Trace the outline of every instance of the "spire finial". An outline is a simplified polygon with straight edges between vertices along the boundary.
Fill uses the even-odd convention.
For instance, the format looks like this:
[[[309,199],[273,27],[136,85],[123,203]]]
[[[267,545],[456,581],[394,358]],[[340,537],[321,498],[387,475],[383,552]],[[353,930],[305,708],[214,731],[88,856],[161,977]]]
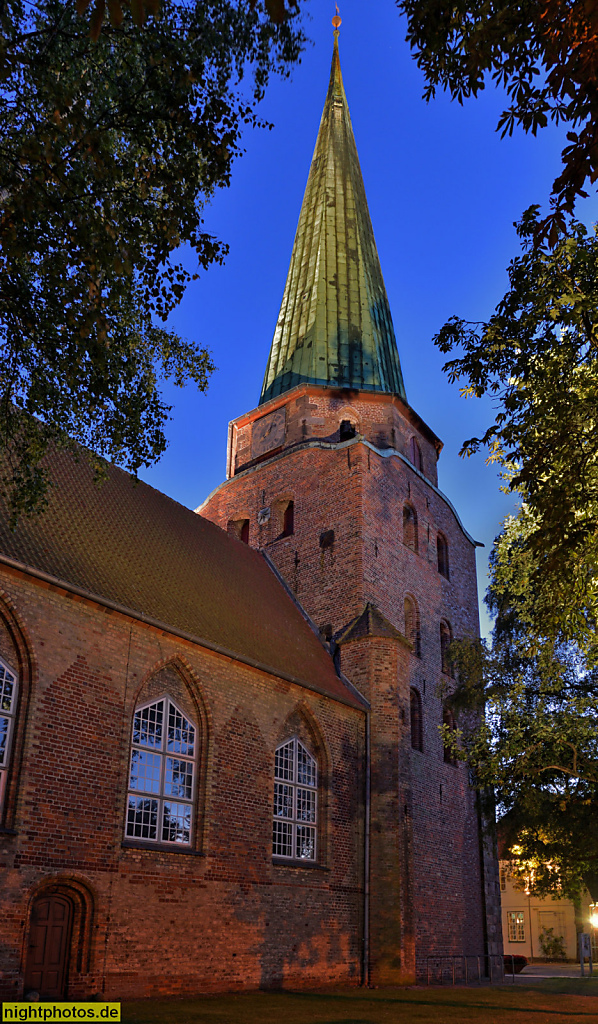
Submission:
[[[335,3],[336,13],[332,20],[332,24],[334,28],[334,36],[337,41],[339,34],[339,29],[342,23],[339,11],[338,3]]]

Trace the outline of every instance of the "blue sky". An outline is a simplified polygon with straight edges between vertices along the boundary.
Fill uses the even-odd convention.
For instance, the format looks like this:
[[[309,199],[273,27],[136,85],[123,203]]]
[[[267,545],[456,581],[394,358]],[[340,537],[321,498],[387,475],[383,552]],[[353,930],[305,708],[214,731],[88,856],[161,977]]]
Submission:
[[[452,313],[470,320],[486,320],[507,288],[507,264],[519,251],[513,223],[531,202],[545,202],[560,165],[565,131],[548,128],[535,139],[520,132],[502,141],[495,128],[505,97],[493,90],[461,107],[442,95],[428,105],[421,99],[424,82],[405,41],[405,26],[392,0],[342,0],[340,47],[343,75],[381,263],[393,316],[409,403],[445,442],[439,466],[439,485],[455,505],[468,531],[486,546],[477,553],[480,600],[486,588],[487,556],[502,519],[513,507],[512,499],[500,493],[496,469],[486,466],[483,454],[467,460],[457,457],[462,440],[482,431],[494,415],[489,401],[464,400],[442,372],[443,358],[432,344],[433,336]],[[296,226],[328,82],[333,39],[331,21],[335,5],[327,0],[312,0],[306,4],[306,30],[312,41],[290,80],[274,80],[259,111],[275,128],[247,131],[246,152],[233,169],[232,187],[217,194],[205,213],[206,229],[231,245],[224,267],[214,267],[191,285],[170,323],[183,335],[211,348],[217,368],[207,395],[166,386],[166,397],[174,407],[168,428],[169,448],[159,464],[139,475],[189,508],[197,506],[224,478],[228,421],[256,406],[284,286]],[[587,221],[597,218],[596,200],[589,200],[579,212]],[[489,625],[482,607],[482,629]]]

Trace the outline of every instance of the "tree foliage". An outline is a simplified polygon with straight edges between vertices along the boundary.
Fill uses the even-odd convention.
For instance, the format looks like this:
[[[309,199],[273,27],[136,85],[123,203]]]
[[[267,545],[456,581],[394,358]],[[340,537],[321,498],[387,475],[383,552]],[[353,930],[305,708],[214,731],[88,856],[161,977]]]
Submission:
[[[444,727],[444,742],[470,764],[481,791],[494,787],[507,844],[518,844],[518,858],[532,874],[534,890],[578,894],[582,884],[598,878],[598,637],[596,626],[598,615],[598,237],[573,218],[575,203],[598,178],[598,6],[585,0],[510,3],[461,0],[447,6],[438,0],[396,0],[408,23],[408,39],[426,79],[427,100],[441,87],[462,103],[492,83],[505,88],[509,100],[497,126],[504,136],[518,127],[534,135],[551,121],[569,126],[561,172],[553,183],[550,215],[541,219],[538,207],[529,208],[518,226],[523,251],[509,266],[509,290],[486,323],[471,323],[454,316],[434,339],[443,353],[459,353],[444,366],[451,380],[461,382],[465,396],[492,396],[498,411],[485,434],[464,443],[462,455],[489,446],[491,459],[501,466],[508,489],[522,496],[519,514],[508,520],[493,549],[488,603],[496,618],[492,645],[462,640],[452,648],[460,679],[453,700],[460,721],[457,734]]]
[[[556,637],[545,630],[534,599],[532,556],[526,542],[530,514],[525,505],[517,516],[509,518],[493,549],[490,564],[491,582],[486,603],[496,616],[491,648],[483,641],[458,641],[453,648],[459,682],[452,699],[458,722],[457,733],[446,732],[445,740],[470,766],[482,792],[491,786],[496,798],[503,841],[508,848],[516,847],[516,858],[534,891],[543,894],[550,892],[578,896],[584,882],[592,889],[598,869],[598,669],[571,633],[562,630]]]
[[[407,16],[409,41],[427,81],[426,98],[433,96],[438,87],[447,89],[461,104],[465,98],[478,95],[490,81],[506,88],[510,103],[499,119],[498,128],[503,134],[511,134],[517,125],[534,134],[551,121],[569,125],[568,144],[562,152],[562,171],[553,183],[552,198],[553,212],[542,225],[553,242],[565,225],[565,214],[573,214],[576,197],[586,194],[583,186],[598,179],[598,6],[586,0],[529,0],[516,4],[501,0],[490,4],[482,0],[462,0],[449,4],[433,0],[397,0],[397,6]]]
[[[498,400],[496,417],[483,436],[466,440],[462,452],[469,454],[486,445],[507,476],[509,489],[522,493],[529,513],[522,524],[526,547],[533,553],[530,579],[536,604],[543,598],[544,615],[553,618],[558,631],[560,617],[568,615],[594,628],[598,591],[598,236],[573,219],[552,249],[537,235],[538,212],[535,206],[526,213],[518,227],[523,253],[512,261],[508,271],[510,288],[487,323],[470,323],[454,316],[434,338],[442,353],[460,352],[444,366],[451,380],[462,382],[462,394],[479,397],[487,394]]]
[[[91,8],[90,26],[90,37],[94,40],[98,39],[104,24],[107,6],[110,20],[113,27],[118,28],[123,22],[126,10],[130,10],[133,21],[139,28],[144,25],[148,16],[158,17],[162,0],[76,0],[77,13],[82,15]],[[271,20],[279,24],[285,21],[293,10],[299,10],[299,0],[288,0],[288,8],[286,0],[264,0],[265,10]],[[258,0],[249,0],[249,7],[254,11],[258,4]]]
[[[46,483],[41,459],[49,443],[68,445],[77,441],[133,471],[157,458],[165,448],[164,425],[168,412],[159,392],[160,377],[170,377],[179,385],[190,379],[204,390],[213,365],[206,347],[181,339],[163,325],[180,299],[190,278],[176,251],[185,243],[195,251],[198,271],[222,260],[227,247],[204,230],[201,210],[216,188],[227,185],[245,125],[257,124],[256,107],[273,72],[286,73],[299,56],[304,37],[296,24],[297,4],[290,4],[280,19],[280,4],[234,0],[163,0],[141,27],[151,3],[108,3],[109,20],[98,3],[80,17],[75,0],[3,0],[0,11],[0,447],[7,451],[14,514],[38,508]]]

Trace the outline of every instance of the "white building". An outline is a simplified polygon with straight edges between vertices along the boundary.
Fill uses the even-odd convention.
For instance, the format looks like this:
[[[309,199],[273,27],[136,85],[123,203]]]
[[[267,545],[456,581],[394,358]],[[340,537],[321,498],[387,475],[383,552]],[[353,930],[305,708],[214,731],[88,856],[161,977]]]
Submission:
[[[559,958],[556,948],[559,940],[566,959],[577,960],[577,933],[583,931],[592,931],[594,956],[598,958],[598,928],[592,928],[592,907],[588,892],[577,911],[573,902],[567,898],[537,897],[528,891],[524,880],[515,877],[512,860],[500,860],[500,880],[504,955],[521,954],[532,960]],[[551,953],[550,943],[551,939],[553,944]]]

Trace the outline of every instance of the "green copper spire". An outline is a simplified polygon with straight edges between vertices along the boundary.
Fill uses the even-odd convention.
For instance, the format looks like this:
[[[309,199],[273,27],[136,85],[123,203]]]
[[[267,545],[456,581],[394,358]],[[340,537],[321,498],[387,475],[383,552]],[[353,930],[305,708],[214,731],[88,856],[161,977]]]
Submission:
[[[390,393],[406,398],[392,320],[373,232],[341,74],[338,47],[338,30],[335,36],[330,82],[299,220],[289,271],[262,389],[261,404],[302,383]]]

